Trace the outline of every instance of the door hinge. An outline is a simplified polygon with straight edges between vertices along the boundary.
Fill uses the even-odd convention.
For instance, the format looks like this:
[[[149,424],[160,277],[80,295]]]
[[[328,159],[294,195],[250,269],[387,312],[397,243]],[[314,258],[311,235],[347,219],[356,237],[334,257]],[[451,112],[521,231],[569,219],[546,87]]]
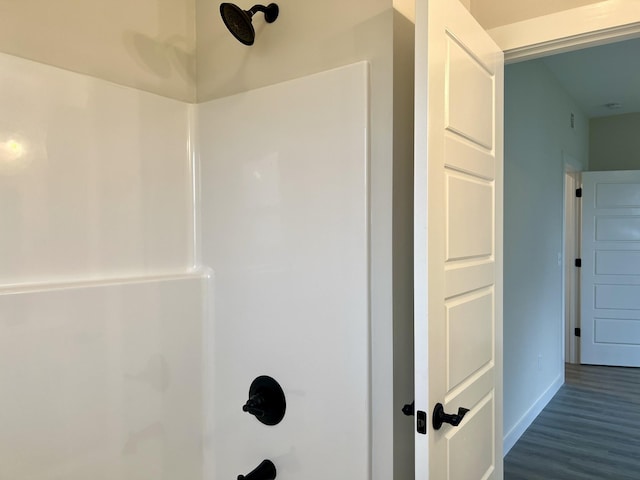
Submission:
[[[575,193],[577,198],[581,198],[582,196],[582,188],[578,188]]]
[[[581,337],[581,328],[578,327],[574,329],[575,336],[577,337]]]
[[[575,267],[579,267],[578,268],[582,267],[582,265],[581,258],[577,258],[576,260],[575,258]]]

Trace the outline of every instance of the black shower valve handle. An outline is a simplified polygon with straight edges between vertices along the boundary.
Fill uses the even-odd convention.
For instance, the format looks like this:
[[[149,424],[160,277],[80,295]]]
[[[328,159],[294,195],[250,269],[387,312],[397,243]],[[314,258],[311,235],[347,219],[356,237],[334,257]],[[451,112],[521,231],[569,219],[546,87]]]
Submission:
[[[243,411],[251,414],[257,417],[263,417],[265,414],[264,406],[266,402],[264,397],[259,393],[253,395],[248,399],[246,403],[242,408]]]
[[[284,392],[276,380],[271,377],[263,375],[256,378],[251,385],[249,391],[248,399],[241,409],[249,413],[262,423],[269,426],[277,425],[284,417],[286,410],[286,401]]]

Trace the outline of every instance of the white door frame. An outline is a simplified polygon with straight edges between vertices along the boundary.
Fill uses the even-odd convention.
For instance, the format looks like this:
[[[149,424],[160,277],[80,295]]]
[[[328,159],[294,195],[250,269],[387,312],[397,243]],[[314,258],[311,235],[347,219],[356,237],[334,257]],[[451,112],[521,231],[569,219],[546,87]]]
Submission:
[[[575,190],[580,187],[581,165],[569,154],[563,151],[564,175],[564,203],[563,226],[563,258],[562,281],[563,289],[562,296],[563,300],[562,310],[564,314],[564,337],[563,341],[564,349],[563,360],[567,363],[579,363],[579,342],[573,331],[579,326],[579,273],[574,264],[574,259],[580,257],[580,214],[579,203],[576,197]]]
[[[494,28],[487,31],[505,53],[505,63],[513,63],[584,48],[640,37],[640,10],[637,0],[609,0],[596,3]]]

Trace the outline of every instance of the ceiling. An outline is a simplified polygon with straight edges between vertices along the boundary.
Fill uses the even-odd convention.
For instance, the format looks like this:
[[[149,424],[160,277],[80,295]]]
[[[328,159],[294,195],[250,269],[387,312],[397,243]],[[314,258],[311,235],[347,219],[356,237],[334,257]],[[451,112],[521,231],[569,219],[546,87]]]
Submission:
[[[640,111],[640,38],[547,57],[541,59],[557,78],[564,88],[577,102],[588,117],[595,117],[615,115]],[[606,107],[608,103],[621,103],[621,108],[613,109]]]

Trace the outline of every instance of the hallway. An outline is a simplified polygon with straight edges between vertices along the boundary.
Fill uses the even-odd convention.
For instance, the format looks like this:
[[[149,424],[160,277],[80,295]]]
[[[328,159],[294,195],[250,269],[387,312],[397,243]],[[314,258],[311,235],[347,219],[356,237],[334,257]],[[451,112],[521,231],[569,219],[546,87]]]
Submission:
[[[640,476],[640,369],[636,368],[592,366],[567,364],[565,384],[516,444],[505,458],[505,480],[568,480],[579,479],[608,480],[637,480]]]

